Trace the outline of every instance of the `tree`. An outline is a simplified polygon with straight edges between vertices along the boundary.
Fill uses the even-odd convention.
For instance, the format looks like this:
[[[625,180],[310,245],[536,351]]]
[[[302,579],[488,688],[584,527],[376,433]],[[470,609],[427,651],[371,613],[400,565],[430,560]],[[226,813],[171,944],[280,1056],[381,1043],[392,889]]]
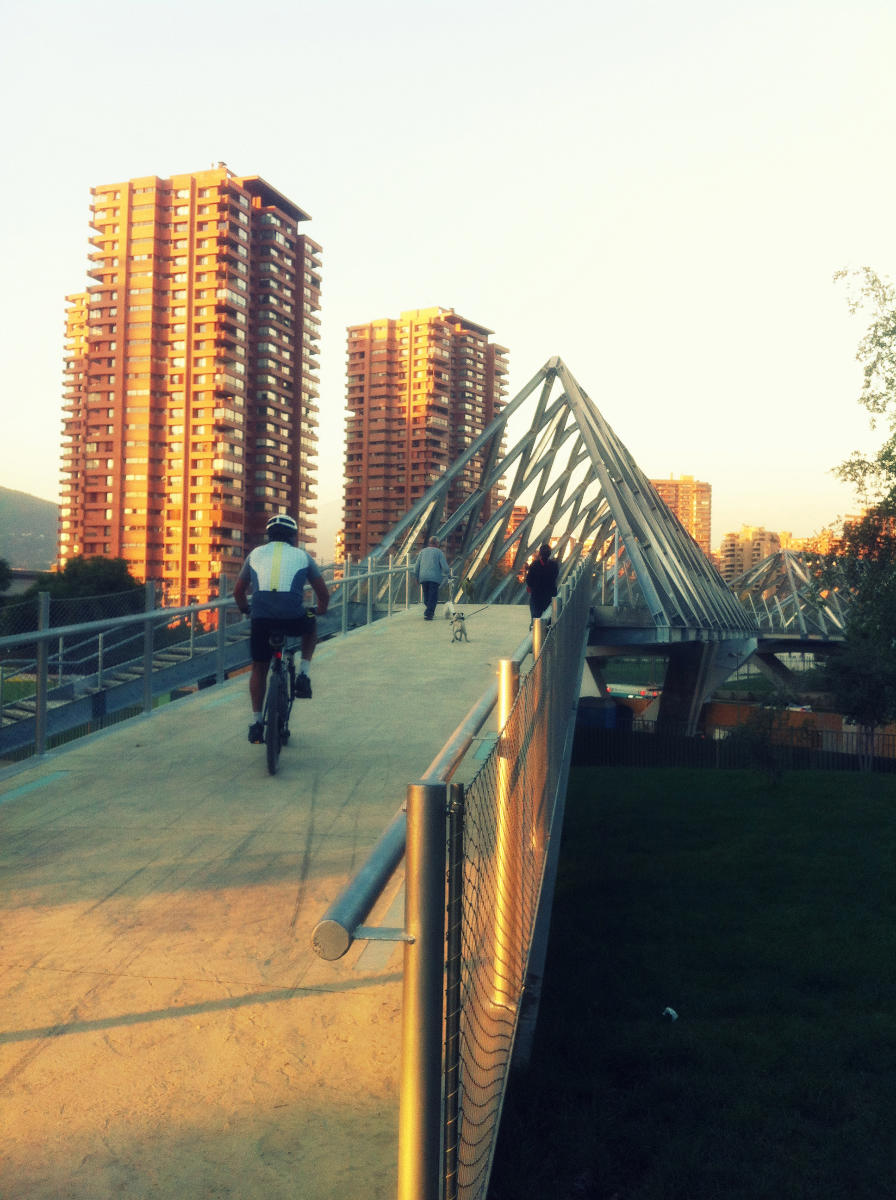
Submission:
[[[883,424],[888,435],[872,458],[856,450],[834,470],[838,476],[855,487],[859,499],[865,506],[885,506],[896,512],[896,287],[889,279],[879,277],[869,266],[857,271],[839,270],[834,277],[835,281],[848,280],[849,292],[847,301],[850,313],[867,313],[868,323],[855,355],[862,366],[863,382],[859,402],[869,411],[872,430]]]
[[[828,659],[825,686],[833,694],[838,711],[861,726],[868,744],[873,743],[873,729],[896,718],[896,524],[886,505],[870,510],[861,518],[845,525],[840,549],[828,556],[828,580],[833,579],[835,571],[838,586],[850,595],[844,642]]]
[[[142,585],[130,574],[126,561],[120,558],[90,557],[77,556],[68,560],[62,572],[41,574],[24,595],[31,596],[39,592],[48,592],[52,598],[82,598],[107,595],[139,589]]]
[[[836,271],[835,280],[850,280],[849,312],[867,314],[868,324],[855,355],[862,367],[862,387],[859,401],[871,417],[872,431],[883,423],[886,437],[872,456],[856,450],[836,468],[836,474],[854,487],[861,504],[870,505],[860,520],[846,523],[840,547],[828,555],[828,581],[833,579],[850,594],[845,641],[827,661],[824,686],[831,692],[838,710],[861,727],[865,761],[870,763],[876,727],[896,719],[896,287],[867,267],[858,272]]]
[[[6,592],[12,583],[12,570],[6,559],[0,559],[0,592]]]
[[[145,592],[142,584],[130,574],[125,560],[118,558],[76,556],[68,561],[62,572],[41,574],[21,598],[24,603],[42,592],[48,593],[51,600],[51,625],[71,624],[105,619],[143,611],[145,604]]]
[[[843,645],[828,658],[825,683],[839,711],[862,727],[866,759],[873,752],[874,729],[896,718],[896,286],[867,267],[857,272],[838,271],[834,280],[849,280],[851,287],[848,302],[851,313],[867,313],[868,323],[855,357],[862,365],[863,383],[859,401],[870,414],[872,430],[883,424],[886,436],[876,453],[868,455],[855,451],[835,469],[840,478],[854,486],[859,501],[868,506],[862,518],[846,523],[840,547],[828,554],[827,583],[845,588],[850,597]]]
[[[37,594],[46,591],[50,596],[50,625],[54,627],[98,621],[143,612],[145,605],[145,591],[143,585],[131,575],[124,559],[110,559],[96,556],[91,558],[76,557],[70,560],[62,572],[41,574],[29,589],[16,598],[16,604],[6,603],[0,612],[0,636],[25,633],[38,629],[39,617]],[[26,659],[36,654],[35,645],[22,645],[15,650],[16,655]],[[107,638],[107,662],[112,665],[111,644]]]

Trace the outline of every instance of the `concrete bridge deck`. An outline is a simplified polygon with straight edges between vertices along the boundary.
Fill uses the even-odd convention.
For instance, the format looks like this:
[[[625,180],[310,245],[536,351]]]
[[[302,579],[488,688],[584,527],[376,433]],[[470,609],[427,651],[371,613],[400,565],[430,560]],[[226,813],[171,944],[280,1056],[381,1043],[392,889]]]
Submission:
[[[310,949],[311,928],[359,866],[403,800],[407,783],[417,779],[526,634],[528,610],[514,605],[470,614],[468,644],[451,644],[446,621],[423,622],[419,606],[319,647],[313,669],[314,699],[294,708],[294,736],[275,778],[266,774],[264,748],[247,744],[248,694],[245,675],[0,775],[0,1193],[7,1200],[155,1200],[234,1197],[238,1200],[380,1200],[395,1196],[402,957],[396,943],[357,943],[338,963],[321,962]],[[401,924],[397,878],[379,908],[393,908],[384,924]]]

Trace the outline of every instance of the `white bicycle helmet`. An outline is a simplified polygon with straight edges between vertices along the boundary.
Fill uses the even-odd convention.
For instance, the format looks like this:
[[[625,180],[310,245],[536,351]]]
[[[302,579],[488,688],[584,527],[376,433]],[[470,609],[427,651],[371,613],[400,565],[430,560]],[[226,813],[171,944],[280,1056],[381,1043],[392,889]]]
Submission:
[[[267,537],[277,540],[291,540],[296,538],[298,533],[298,525],[294,518],[286,514],[278,514],[269,519],[266,526]]]

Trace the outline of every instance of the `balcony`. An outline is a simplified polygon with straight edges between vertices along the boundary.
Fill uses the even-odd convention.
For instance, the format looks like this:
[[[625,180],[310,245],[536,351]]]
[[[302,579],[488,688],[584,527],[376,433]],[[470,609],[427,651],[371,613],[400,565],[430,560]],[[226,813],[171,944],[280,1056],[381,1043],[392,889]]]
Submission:
[[[223,372],[216,372],[214,376],[214,387],[216,392],[238,395],[242,395],[245,389],[245,382],[242,377]]]
[[[232,458],[217,458],[213,460],[211,465],[212,473],[215,479],[220,479],[224,478],[235,479],[242,475],[243,471],[243,465]],[[204,490],[208,490],[209,485],[205,484],[201,485],[197,483],[197,488],[200,487]]]
[[[119,272],[118,259],[97,265],[86,272],[88,277],[101,283],[108,277],[117,277]]]
[[[242,415],[234,409],[219,407],[214,409],[213,418],[215,429],[220,432],[231,431],[237,428],[242,421]]]

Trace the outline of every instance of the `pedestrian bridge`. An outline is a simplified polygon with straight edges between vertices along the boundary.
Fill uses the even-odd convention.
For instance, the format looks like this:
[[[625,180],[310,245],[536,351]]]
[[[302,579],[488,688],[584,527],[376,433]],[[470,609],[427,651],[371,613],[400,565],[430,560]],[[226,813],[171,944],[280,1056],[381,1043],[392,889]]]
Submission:
[[[53,698],[53,642],[59,679],[84,628],[47,622],[1,640],[4,654],[37,645],[33,708],[0,729],[0,747],[34,746],[36,757],[0,776],[0,861],[4,870],[0,1114],[6,1136],[0,1195],[140,1198],[206,1196],[436,1199],[483,1198],[508,1062],[527,996],[535,995],[558,847],[575,705],[586,657],[599,687],[604,659],[623,653],[663,654],[669,660],[658,719],[692,730],[706,695],[751,654],[774,653],[776,637],[820,647],[842,635],[842,616],[790,570],[765,575],[735,596],[686,533],[561,361],[552,358],[362,564],[347,564],[328,621],[347,635],[321,643],[314,661],[314,700],[297,706],[294,735],[275,778],[267,775],[262,748],[248,746],[248,685],[227,672],[246,659],[245,633],[229,625],[226,598],[196,607],[218,611],[195,637],[193,610],[155,610],[148,587],[145,614],[106,620],[104,628],[139,625],[144,646],[139,665],[109,686],[102,642],[86,651],[73,696]],[[453,599],[465,604],[469,642],[455,642],[445,621],[423,622],[409,591],[409,570],[425,537],[444,539],[456,573]],[[539,621],[530,637],[521,568],[541,541],[550,539],[561,562],[562,596],[548,634]],[[53,737],[141,705],[144,716],[45,755]],[[154,640],[190,621],[187,661]],[[458,502],[453,486],[474,458],[482,485]],[[218,685],[152,709],[189,678]],[[536,409],[514,442],[508,424],[531,397]],[[374,909],[343,891],[360,874]],[[445,955],[446,815],[449,811],[448,951]],[[324,959],[335,939],[344,956]],[[361,608],[368,624],[351,628]]]
[[[469,615],[468,642],[452,642],[447,621],[424,622],[418,605],[320,645],[313,664],[314,699],[294,708],[293,735],[276,776],[267,775],[263,747],[248,745],[248,680],[244,674],[6,771],[0,779],[0,859],[3,868],[0,1033],[0,1121],[4,1130],[0,1194],[37,1200],[238,1195],[242,1200],[384,1198],[396,1196],[403,954],[397,941],[356,940],[339,961],[324,961],[311,950],[314,926],[357,871],[405,798],[408,783],[420,779],[473,703],[493,684],[500,663],[531,642],[525,606],[489,606]],[[402,925],[404,869],[398,868],[366,921],[389,928]],[[475,738],[455,778],[471,777],[495,739],[493,722]]]
[[[785,552],[766,561],[729,587],[664,502],[609,424],[560,359],[551,359],[437,480],[362,563],[341,563],[332,612],[322,624],[326,633],[391,612],[409,601],[413,563],[429,536],[445,544],[453,568],[452,599],[465,607],[526,602],[524,571],[540,543],[549,541],[559,562],[561,583],[567,583],[587,562],[591,577],[592,630],[587,659],[600,688],[605,659],[635,652],[665,657],[667,664],[657,724],[695,733],[702,705],[715,689],[753,655],[770,672],[787,675],[775,656],[781,650],[825,652],[842,640],[848,590],[821,583],[820,562]],[[0,638],[0,756],[35,745],[39,753],[52,737],[79,725],[91,725],[130,705],[150,709],[154,698],[188,682],[222,680],[227,670],[245,659],[245,630],[213,617],[196,636],[196,607],[154,611],[153,585],[148,582],[142,633],[143,650],[116,675],[103,665],[111,659],[107,645],[96,647],[86,626],[57,627],[46,607],[37,624],[44,633],[34,671],[38,695],[10,705],[4,697],[4,656],[33,652],[32,624],[23,618],[22,633]],[[156,644],[154,631],[179,620],[190,625],[188,645]],[[108,621],[108,633],[133,638],[135,621],[124,618]],[[48,679],[74,678],[50,696]],[[230,581],[222,575],[220,595],[226,597]],[[14,612],[4,609],[4,631]],[[205,667],[197,667],[195,655],[205,655]],[[480,483],[469,491],[471,475]]]

